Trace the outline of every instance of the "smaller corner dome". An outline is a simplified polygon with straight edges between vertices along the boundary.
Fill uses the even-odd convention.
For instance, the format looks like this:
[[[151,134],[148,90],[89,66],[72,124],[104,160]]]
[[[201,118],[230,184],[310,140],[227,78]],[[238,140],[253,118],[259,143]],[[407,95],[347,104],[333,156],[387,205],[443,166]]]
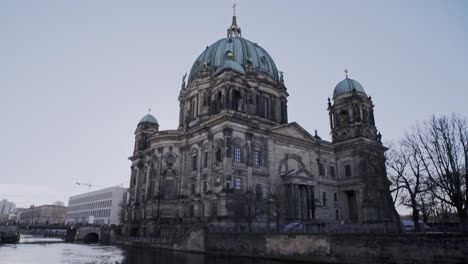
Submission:
[[[142,124],[146,124],[159,125],[157,120],[153,115],[149,114],[145,115],[139,122],[138,125]]]
[[[365,91],[362,85],[357,81],[349,78],[346,78],[340,82],[336,85],[333,93],[333,97],[335,97],[339,95],[352,92],[354,88],[356,91],[356,92],[365,94]]]

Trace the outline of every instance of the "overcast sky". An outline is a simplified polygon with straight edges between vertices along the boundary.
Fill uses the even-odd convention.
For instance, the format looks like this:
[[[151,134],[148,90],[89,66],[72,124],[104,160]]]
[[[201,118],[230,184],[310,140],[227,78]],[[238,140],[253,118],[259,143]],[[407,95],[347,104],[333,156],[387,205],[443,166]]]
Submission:
[[[92,183],[95,189],[115,185],[128,186],[134,131],[139,120],[150,108],[159,121],[161,130],[178,128],[178,98],[182,74],[189,71],[194,61],[207,46],[224,37],[232,15],[232,1],[23,1],[0,1],[0,198],[8,198],[20,207],[63,201],[67,204],[69,196],[88,191],[88,187],[78,186],[74,182]],[[415,122],[425,120],[433,114],[459,113],[468,117],[468,1],[248,1],[237,1],[238,24],[242,27],[244,37],[264,47],[283,73],[289,93],[289,120],[297,122],[312,133],[316,128],[323,139],[330,139],[326,107],[335,85],[345,77],[343,70],[348,67],[350,77],[359,81],[374,101],[376,122],[385,142],[396,140]]]

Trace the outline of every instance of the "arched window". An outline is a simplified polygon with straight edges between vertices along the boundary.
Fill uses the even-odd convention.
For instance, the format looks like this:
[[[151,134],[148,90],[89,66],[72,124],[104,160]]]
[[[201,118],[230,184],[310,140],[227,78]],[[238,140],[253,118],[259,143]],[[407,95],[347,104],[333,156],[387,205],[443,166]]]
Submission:
[[[269,118],[270,106],[269,102],[269,98],[267,97],[263,97],[263,117],[268,118]]]
[[[142,172],[142,175],[141,175],[143,179],[142,178],[143,184],[146,184],[147,180],[148,167],[146,166],[144,166],[144,168]]]
[[[219,93],[218,91],[217,100],[218,110],[219,112],[222,108],[222,95],[221,90]]]
[[[255,167],[260,167],[261,165],[261,151],[257,149],[256,148],[253,152],[253,163]]]
[[[286,101],[287,100],[283,99],[281,101],[281,122],[283,123],[287,123],[287,106]]]
[[[236,144],[236,145],[233,146],[233,161],[236,163],[241,163],[242,161],[242,151],[241,146]]]
[[[340,113],[340,123],[343,124],[347,124],[348,120],[348,115],[347,111],[343,110]]]
[[[222,155],[221,148],[219,147],[217,147],[215,151],[216,164],[218,164],[222,162]]]
[[[203,166],[204,165],[203,167],[206,168],[208,167],[208,161],[209,155],[208,151],[205,151],[204,154]]]
[[[135,175],[131,175],[133,176],[130,178],[132,178],[131,183],[131,187],[135,187],[136,183],[136,179]]]
[[[242,111],[243,109],[242,100],[242,96],[240,92],[238,91],[234,91],[232,97],[233,95],[232,108],[232,109],[238,111]]]
[[[197,170],[197,165],[198,161],[197,152],[195,149],[193,152],[192,150],[191,159],[191,169],[193,170]]]

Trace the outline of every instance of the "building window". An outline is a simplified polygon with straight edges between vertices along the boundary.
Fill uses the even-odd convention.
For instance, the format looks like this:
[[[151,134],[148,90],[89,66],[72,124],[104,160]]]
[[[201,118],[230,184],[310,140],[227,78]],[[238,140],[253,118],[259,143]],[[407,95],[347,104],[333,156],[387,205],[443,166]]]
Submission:
[[[326,207],[327,205],[327,194],[328,193],[324,192],[323,191],[322,196],[323,207]]]
[[[321,176],[325,176],[325,169],[323,164],[319,161],[316,162],[318,162],[319,174]]]
[[[349,165],[345,165],[345,176],[347,177],[351,177],[351,166]]]
[[[257,184],[256,187],[256,197],[257,201],[261,201],[263,198],[263,189],[261,184]]]
[[[270,107],[269,106],[269,98],[265,97],[263,97],[263,116],[266,118],[270,117],[269,116]]]
[[[239,163],[241,162],[241,147],[236,145],[235,147],[234,145],[233,152],[234,162]]]
[[[241,182],[241,178],[235,177],[234,180],[234,189],[237,190],[241,190],[242,187]]]
[[[207,168],[208,166],[208,155],[209,155],[207,151],[204,153],[204,168]]]
[[[211,207],[210,212],[211,216],[217,216],[217,203],[213,202],[212,204],[211,202]]]
[[[253,155],[254,166],[258,167],[261,166],[261,154],[260,150],[254,150]]]
[[[221,148],[218,147],[216,150],[215,154],[216,158],[216,162],[217,164],[221,162],[222,161]]]
[[[192,155],[192,160],[191,164],[192,170],[196,170],[197,168],[197,155]]]
[[[196,187],[195,183],[192,183],[190,186],[190,193],[191,195],[195,195]]]
[[[189,217],[193,217],[194,215],[194,207],[195,206],[191,205],[189,207]]]
[[[339,211],[337,210],[335,211],[336,219],[338,222],[339,220]]]
[[[335,178],[335,167],[331,166],[329,168],[329,174],[331,178]]]
[[[209,182],[205,181],[203,183],[203,193],[206,193],[208,189],[208,183]]]
[[[333,196],[334,197],[334,201],[337,202],[338,200],[337,193],[335,192]]]

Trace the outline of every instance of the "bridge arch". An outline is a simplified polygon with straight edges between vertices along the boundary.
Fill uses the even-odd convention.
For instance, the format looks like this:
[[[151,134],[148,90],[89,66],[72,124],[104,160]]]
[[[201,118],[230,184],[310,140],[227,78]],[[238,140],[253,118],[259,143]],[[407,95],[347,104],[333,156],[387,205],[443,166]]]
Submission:
[[[94,232],[89,232],[91,233],[88,233],[84,236],[82,240],[84,241],[82,242],[91,243],[98,242],[99,240],[99,234],[98,234]]]

